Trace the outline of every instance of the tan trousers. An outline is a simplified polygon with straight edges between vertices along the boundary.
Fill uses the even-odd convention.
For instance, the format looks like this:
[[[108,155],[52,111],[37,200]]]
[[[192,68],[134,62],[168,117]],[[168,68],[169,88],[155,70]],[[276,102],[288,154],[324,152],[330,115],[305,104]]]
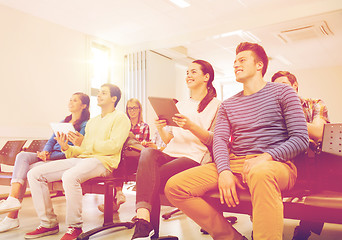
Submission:
[[[211,163],[184,171],[176,175],[169,179],[165,188],[165,193],[170,202],[177,207],[209,233],[215,240],[240,240],[242,237],[223,216],[222,213],[214,208],[201,198],[207,191],[218,189],[218,175],[215,163]],[[296,168],[292,162],[283,163],[275,161],[269,161],[257,165],[253,167],[247,177],[247,183],[250,192],[253,209],[253,236],[254,240],[281,240],[283,231],[283,204],[281,195],[281,191],[291,189],[295,182],[297,173]]]

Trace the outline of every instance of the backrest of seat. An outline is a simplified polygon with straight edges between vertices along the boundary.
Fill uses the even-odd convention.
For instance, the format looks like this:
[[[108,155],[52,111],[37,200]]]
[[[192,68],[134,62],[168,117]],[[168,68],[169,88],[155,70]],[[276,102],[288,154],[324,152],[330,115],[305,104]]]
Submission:
[[[48,140],[32,140],[32,141],[29,146],[29,147],[24,150],[27,152],[34,152],[34,153],[38,151],[42,151],[44,149],[45,145],[46,144]]]
[[[328,124],[325,124],[324,127],[322,145],[322,152],[330,153],[335,155],[342,156],[342,124],[340,123],[332,123]]]
[[[113,175],[117,177],[119,176],[124,178],[126,182],[127,181],[131,180],[130,177],[136,173],[140,154],[140,149],[135,148],[128,145],[128,143],[129,139],[127,139],[123,146],[121,154],[121,159],[118,168],[113,171]]]
[[[342,123],[331,123],[329,124],[325,124],[323,134],[322,147],[321,152],[318,157],[319,161],[318,166],[319,172],[318,177],[319,181],[320,189],[323,190],[337,191],[342,192],[342,138]]]
[[[27,140],[17,140],[13,141],[7,141],[6,143],[0,151],[0,163],[13,166],[15,162],[16,156],[22,149]]]

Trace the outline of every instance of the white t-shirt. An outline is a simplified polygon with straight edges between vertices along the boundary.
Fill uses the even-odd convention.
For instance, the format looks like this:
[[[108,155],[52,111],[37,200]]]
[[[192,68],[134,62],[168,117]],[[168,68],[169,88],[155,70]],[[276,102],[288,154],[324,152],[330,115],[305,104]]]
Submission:
[[[200,163],[203,157],[207,150],[207,147],[193,134],[189,130],[185,130],[179,127],[172,127],[172,131],[174,136],[166,147],[163,152],[173,157],[186,157]],[[211,102],[207,106],[200,114],[197,110],[200,102],[201,101],[197,101],[190,98],[189,100],[181,101],[176,104],[179,112],[189,118],[190,120],[204,129],[208,130],[214,118],[218,108],[220,104],[220,102],[217,98],[213,98]]]

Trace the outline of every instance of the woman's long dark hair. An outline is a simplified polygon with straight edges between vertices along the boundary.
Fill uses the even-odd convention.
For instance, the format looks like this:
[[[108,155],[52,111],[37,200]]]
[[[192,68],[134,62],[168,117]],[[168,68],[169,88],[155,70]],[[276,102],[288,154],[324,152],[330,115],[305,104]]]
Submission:
[[[82,103],[86,105],[86,107],[82,110],[81,117],[74,122],[73,125],[76,131],[80,131],[81,129],[81,124],[85,121],[89,120],[90,116],[89,108],[90,100],[89,96],[88,95],[81,92],[77,92],[72,95],[77,95],[80,99]],[[70,122],[72,118],[72,114],[69,114],[64,120],[64,122]]]
[[[211,64],[206,61],[202,60],[196,60],[191,63],[194,63],[199,64],[204,75],[207,74],[209,74],[209,79],[207,83],[207,91],[208,91],[206,95],[201,101],[198,107],[198,110],[197,110],[199,113],[203,111],[213,98],[217,96],[216,90],[213,85],[212,83],[214,79],[214,70]]]

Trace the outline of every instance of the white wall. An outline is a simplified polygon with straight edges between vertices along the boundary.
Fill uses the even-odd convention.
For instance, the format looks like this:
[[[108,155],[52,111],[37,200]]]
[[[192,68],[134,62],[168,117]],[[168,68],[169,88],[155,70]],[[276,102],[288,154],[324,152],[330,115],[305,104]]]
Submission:
[[[165,57],[150,51],[147,51],[146,58],[146,96],[163,97],[176,98],[176,69],[174,61],[171,60]],[[154,122],[156,115],[150,103],[147,101],[147,106],[146,113],[147,119],[144,120],[149,124],[152,134],[155,132]]]
[[[175,97],[177,100],[181,100],[189,98],[190,94],[190,92],[186,84],[186,73],[188,66],[183,65],[179,64],[176,64],[175,67],[175,75],[176,93]]]
[[[294,72],[299,84],[299,95],[303,97],[318,98],[322,99],[326,104],[328,108],[328,112],[329,116],[331,122],[336,123],[342,123],[342,96],[341,92],[342,88],[342,66],[337,66],[333,67],[325,67],[312,69],[308,69],[298,70]]]
[[[1,115],[0,120],[0,138],[6,139],[11,138],[46,138],[51,135],[50,122],[62,120],[69,112],[67,106],[71,94],[78,91],[89,93],[87,62],[87,47],[89,43],[89,37],[85,34],[72,30],[0,5],[0,81],[1,85],[0,104]],[[117,62],[114,67],[113,76],[113,82],[122,88],[123,84],[122,54],[118,48],[113,57]]]

